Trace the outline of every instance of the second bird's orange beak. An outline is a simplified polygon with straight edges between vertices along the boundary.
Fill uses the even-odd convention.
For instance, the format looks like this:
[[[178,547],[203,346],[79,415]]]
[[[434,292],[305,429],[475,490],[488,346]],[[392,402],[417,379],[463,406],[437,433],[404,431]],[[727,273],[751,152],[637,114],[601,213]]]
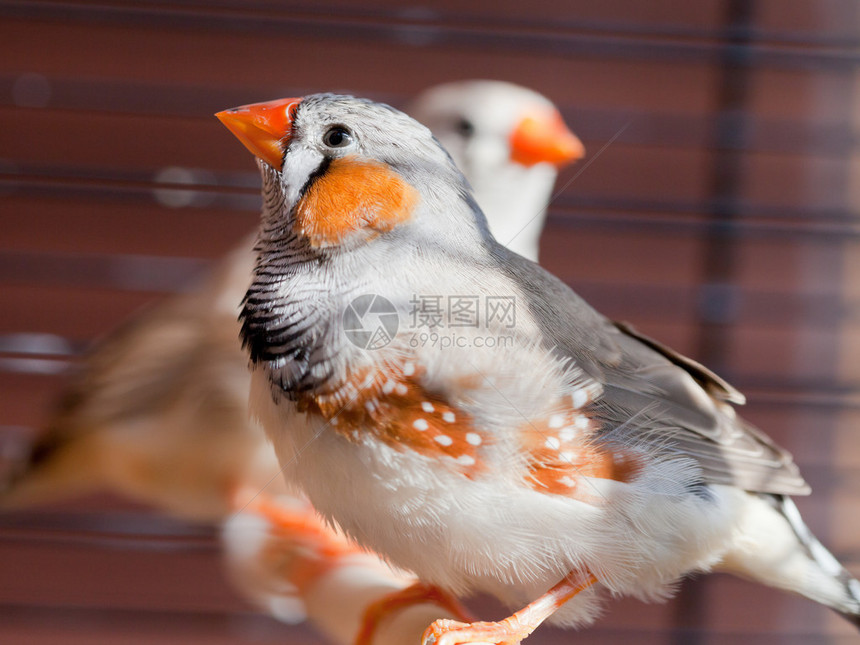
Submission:
[[[526,166],[531,166],[544,161],[560,167],[582,158],[585,153],[584,144],[567,128],[558,110],[551,110],[530,113],[523,117],[510,136],[511,160]]]
[[[277,100],[246,105],[219,112],[215,115],[253,154],[277,170],[282,168],[284,151],[290,137],[294,112],[302,98],[285,98]]]

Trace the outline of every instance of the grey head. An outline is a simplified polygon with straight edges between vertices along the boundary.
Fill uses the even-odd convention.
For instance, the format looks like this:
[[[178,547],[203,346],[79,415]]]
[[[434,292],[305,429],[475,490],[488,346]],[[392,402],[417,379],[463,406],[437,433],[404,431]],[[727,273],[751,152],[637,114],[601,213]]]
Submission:
[[[317,216],[327,220],[319,226],[333,231],[339,226],[340,209],[358,208],[354,225],[372,228],[372,235],[345,234],[340,238],[345,245],[329,243],[321,246],[332,251],[341,246],[352,249],[355,241],[405,237],[396,230],[401,224],[411,229],[406,237],[450,245],[467,238],[473,243],[482,243],[489,234],[483,214],[474,202],[469,185],[444,148],[427,128],[405,114],[387,105],[345,95],[317,94],[305,97],[293,108],[289,131],[279,140],[284,151],[280,170],[263,163],[264,192],[275,191],[278,207],[267,215],[295,221],[296,210],[309,195],[316,194],[315,204],[324,204]],[[397,205],[386,203],[396,179],[403,181],[402,190],[411,194],[408,215],[379,212],[385,210],[397,210]],[[370,166],[380,172],[365,172]]]

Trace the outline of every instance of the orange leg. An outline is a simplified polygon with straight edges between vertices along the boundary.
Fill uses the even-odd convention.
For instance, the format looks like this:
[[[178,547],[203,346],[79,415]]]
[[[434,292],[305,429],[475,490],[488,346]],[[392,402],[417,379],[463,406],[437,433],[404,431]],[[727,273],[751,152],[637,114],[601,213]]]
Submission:
[[[596,578],[590,573],[585,577],[575,572],[570,574],[545,594],[508,618],[498,622],[481,622],[465,623],[444,619],[435,621],[425,632],[422,639],[422,645],[464,645],[470,643],[493,643],[499,645],[516,645],[528,636],[547,618],[567,601],[596,582]]]
[[[469,621],[473,618],[466,609],[452,596],[438,587],[420,582],[416,583],[410,586],[382,597],[369,605],[365,610],[361,627],[354,641],[354,645],[372,645],[375,634],[381,621],[387,616],[408,607],[426,603],[436,605],[446,610],[465,621]]]

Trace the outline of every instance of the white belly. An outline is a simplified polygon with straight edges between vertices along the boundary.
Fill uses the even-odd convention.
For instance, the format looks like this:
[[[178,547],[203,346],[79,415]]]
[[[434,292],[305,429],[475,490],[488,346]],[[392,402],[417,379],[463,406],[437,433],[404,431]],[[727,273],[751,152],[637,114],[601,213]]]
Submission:
[[[386,445],[370,437],[352,442],[321,422],[297,413],[288,401],[273,405],[268,384],[258,371],[255,380],[257,409],[289,478],[295,479],[320,513],[341,525],[355,540],[387,557],[392,563],[459,594],[474,590],[489,592],[512,604],[529,602],[574,569],[587,569],[596,575],[603,589],[650,599],[665,595],[668,586],[687,571],[710,567],[725,552],[731,538],[740,492],[716,486],[712,502],[681,491],[691,475],[688,464],[680,462],[649,466],[630,484],[590,478],[598,500],[592,504],[558,495],[540,493],[500,473],[488,472],[472,480],[426,457]],[[560,611],[555,620],[570,623],[585,622],[595,614],[598,591],[583,594]]]

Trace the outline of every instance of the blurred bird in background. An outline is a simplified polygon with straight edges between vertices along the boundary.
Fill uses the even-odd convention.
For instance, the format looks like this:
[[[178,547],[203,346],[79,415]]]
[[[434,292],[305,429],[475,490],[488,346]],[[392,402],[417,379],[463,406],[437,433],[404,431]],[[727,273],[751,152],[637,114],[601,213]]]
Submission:
[[[274,615],[289,621],[302,613],[280,568],[271,562],[301,547],[306,558],[322,564],[336,552],[353,558],[355,549],[321,546],[344,543],[315,521],[302,500],[287,494],[272,448],[248,413],[249,376],[246,357],[239,346],[238,308],[252,278],[254,234],[243,240],[197,288],[150,308],[99,343],[86,357],[79,371],[71,380],[55,414],[22,461],[11,465],[12,478],[6,482],[0,503],[4,508],[19,508],[104,489],[122,494],[184,519],[218,522],[249,506],[225,531],[229,570],[245,594]],[[542,95],[517,85],[496,81],[463,81],[436,86],[419,95],[408,109],[431,128],[475,185],[475,193],[499,238],[531,259],[537,259],[539,237],[558,168],[585,154],[580,141],[566,128],[557,109]],[[261,500],[247,506],[259,494],[285,496],[278,513]]]
[[[512,250],[534,261],[538,261],[539,241],[559,167],[584,156],[584,149],[580,141],[568,131],[558,110],[548,99],[533,91],[513,84],[494,81],[463,81],[436,86],[422,93],[406,111],[429,128],[451,155],[472,186],[476,199],[487,215],[490,227],[495,237]]]

